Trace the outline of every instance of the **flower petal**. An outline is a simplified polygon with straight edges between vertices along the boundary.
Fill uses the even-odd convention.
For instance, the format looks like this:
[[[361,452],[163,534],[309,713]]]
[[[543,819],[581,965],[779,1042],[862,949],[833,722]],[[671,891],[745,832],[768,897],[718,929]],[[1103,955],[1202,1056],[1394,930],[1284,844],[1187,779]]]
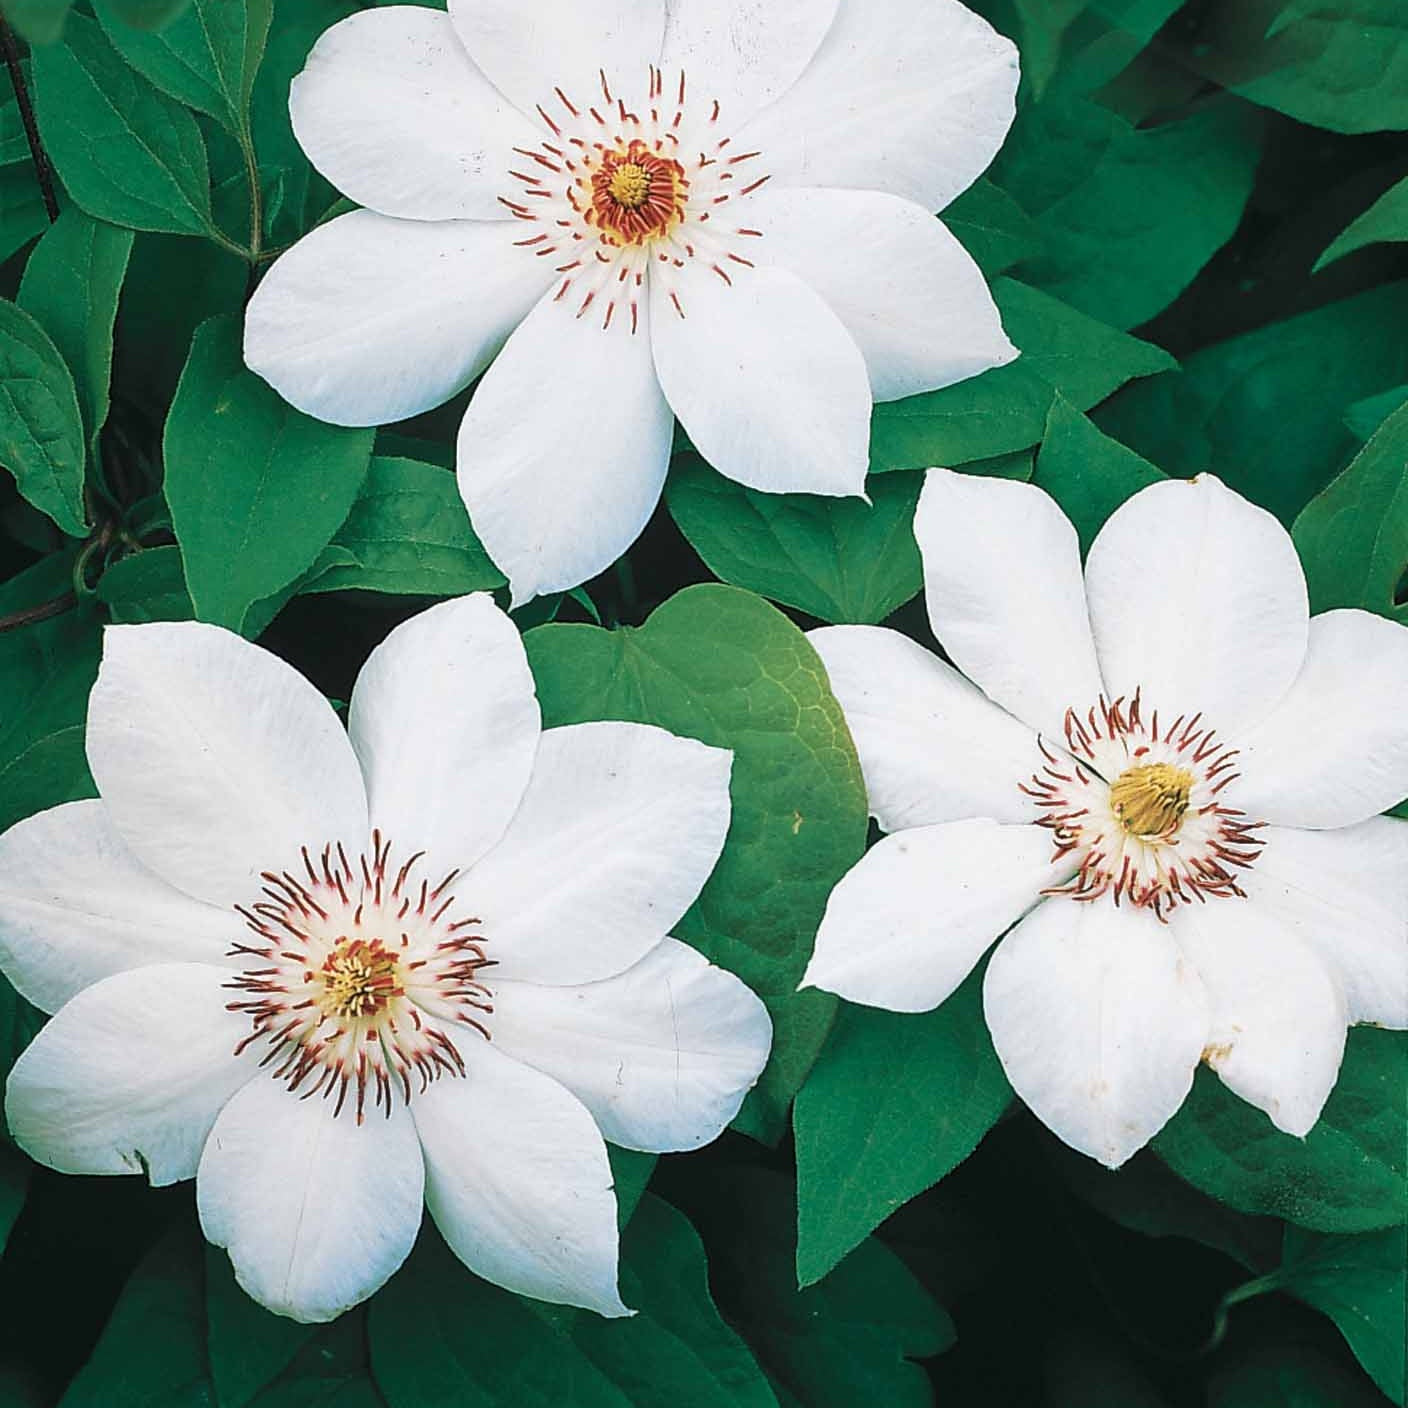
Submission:
[[[520,0],[450,0],[450,16],[469,55],[497,87],[526,114],[534,114],[538,104],[550,104],[557,89],[583,111],[603,96],[602,73],[604,68],[613,93],[623,90],[646,99],[648,71],[659,61],[664,25],[664,0],[538,0],[528,6]]]
[[[929,0],[920,7],[907,0],[842,0],[834,23],[811,65],[790,92],[748,124],[737,140],[748,150],[758,147],[778,184],[881,190],[914,201],[930,212],[942,209],[990,164],[1013,121],[1019,73],[1016,47],[957,0]]]
[[[1212,1023],[1203,1058],[1232,1091],[1267,1113],[1277,1128],[1301,1138],[1312,1128],[1336,1080],[1343,1050],[1347,1020],[1344,999],[1328,967],[1315,951],[1254,901],[1215,902],[1178,908],[1172,916],[1172,931],[1185,955],[1197,969],[1208,996]]]
[[[927,610],[934,631],[952,661],[996,703],[1054,740],[1063,738],[1066,710],[1092,708],[1102,689],[1087,615],[1076,532],[1047,493],[1030,484],[932,469],[927,474],[916,512],[914,529],[924,563]]]
[[[1408,695],[1408,628],[1362,610],[1334,610],[1312,618],[1308,649],[1300,673],[1278,707],[1242,740],[1234,803],[1257,819],[1294,827],[1336,828],[1362,821],[1389,808],[1408,795],[1408,714],[1402,706]]]
[[[498,199],[509,189],[514,147],[538,142],[534,125],[501,96],[467,56],[447,15],[416,5],[394,5],[353,14],[323,32],[288,92],[293,132],[314,166],[349,198],[383,214],[418,220],[501,219],[507,214]]]
[[[837,496],[862,494],[868,466],[871,395],[863,356],[841,321],[816,292],[794,274],[779,268],[738,269],[731,288],[709,267],[693,261],[663,277],[651,272],[652,339],[655,363],[665,395],[697,449],[722,475],[764,492],[802,492]]]
[[[307,1323],[325,1323],[369,1297],[387,1281],[409,1254],[421,1223],[424,1176],[415,1126],[406,1107],[397,1100],[388,1115],[373,1110],[361,1126],[349,1110],[335,1117],[333,1101],[300,1098],[266,1073],[250,1081],[222,1110],[201,1157],[197,1180],[197,1201],[202,1228],[209,1242],[228,1250],[238,1283],[252,1298],[271,1311]]]
[[[13,1138],[32,1158],[64,1173],[92,1175],[146,1172],[155,1187],[193,1177],[207,1136],[222,1107],[256,1072],[255,1059],[234,1056],[236,1045],[250,1033],[249,1018],[228,1011],[227,970],[204,964],[155,964],[115,974],[83,990],[54,1015],[15,1062],[7,1087],[6,1112]]]
[[[113,974],[149,964],[183,962],[221,963],[243,926],[231,912],[191,899],[143,867],[116,833],[101,801],[79,801],[58,806],[22,821],[0,836],[0,968],[22,996],[47,1012],[55,1012],[80,991]]]
[[[697,896],[720,855],[730,819],[729,782],[732,754],[656,728],[632,723],[593,722],[544,731],[525,797],[502,842],[475,867],[464,889],[496,961],[494,977],[560,985],[587,983],[615,976],[639,961],[673,926]]]
[[[426,1162],[426,1204],[451,1249],[474,1273],[517,1294],[590,1309],[610,1318],[629,1314],[617,1291],[618,1239],[615,1196],[604,1142],[586,1108],[556,1081],[503,1054],[476,1036],[465,1034],[457,1043],[468,1068],[466,1079],[440,1078],[413,1102],[413,1113]]]
[[[989,946],[1039,901],[1041,891],[1071,872],[1053,865],[1051,835],[1036,825],[1002,825],[983,818],[908,829],[882,839],[843,877],[830,896],[803,984],[831,991],[851,1001],[899,1012],[924,1012],[938,1006],[957,988]]]
[[[939,220],[914,203],[881,192],[768,186],[750,198],[746,221],[764,234],[760,254],[803,279],[824,298],[852,336],[866,360],[874,401],[890,401],[947,386],[1014,360],[1018,353],[1006,336],[984,276],[966,250]]]
[[[595,313],[579,317],[576,304],[558,301],[547,294],[513,335],[477,389],[459,432],[457,459],[460,490],[478,534],[495,563],[509,577],[515,606],[541,593],[574,587],[605,569],[635,541],[659,501],[671,450],[674,421],[658,383],[651,355],[648,304],[639,305],[637,330],[631,328],[629,312],[618,309],[609,330]]]
[[[1032,820],[1033,804],[1019,789],[1040,764],[1033,730],[1000,709],[946,662],[899,632],[871,626],[834,626],[809,631],[808,639],[821,657],[859,753],[872,813],[886,832],[979,816],[1012,823]]]
[[[492,1029],[495,1048],[561,1083],[586,1106],[604,1135],[621,1147],[656,1152],[696,1149],[716,1138],[733,1118],[768,1060],[773,1029],[765,1006],[746,985],[686,945],[667,937],[627,971],[603,982],[567,987],[507,982],[494,985]]]
[[[1317,951],[1336,975],[1345,993],[1349,1022],[1368,1022],[1394,1029],[1408,1029],[1408,822],[1392,818],[1375,818],[1344,829],[1319,832],[1269,826],[1262,835],[1266,849],[1242,882],[1259,910],[1267,911]]]
[[[719,102],[721,120],[730,131],[791,88],[812,59],[834,20],[839,0],[790,0],[786,3],[759,5],[756,0],[666,0],[666,24],[661,63],[668,84],[681,69],[690,77],[689,90],[698,98]]]
[[[1225,487],[1215,476],[1201,475],[1193,481],[1169,480],[1146,487],[1114,512],[1089,548],[1086,572],[1090,616],[1105,685],[1113,697],[1141,691],[1146,709],[1156,707],[1164,721],[1198,714],[1226,740],[1264,719],[1291,686],[1306,654],[1308,608],[1304,577],[1289,535],[1273,516]]]
[[[502,837],[525,792],[538,744],[541,716],[519,631],[489,595],[481,593],[435,605],[397,627],[370,655],[354,687],[349,718],[350,736],[366,777],[371,823],[387,837],[406,846],[405,855],[425,849],[437,867],[469,867]]]
[[[304,845],[317,849],[340,840],[359,852],[366,840],[366,801],[360,770],[337,715],[317,689],[281,659],[222,628],[191,622],[107,627],[100,673],[89,700],[87,758],[114,827],[139,860],[186,893],[221,906],[258,898],[260,871],[293,865]]]
[[[396,220],[366,210],[344,214],[313,230],[276,261],[256,291],[247,312],[243,347],[246,363],[298,409],[334,424],[368,426],[394,422],[438,405],[468,385],[488,365],[549,284],[553,274],[512,244],[519,228],[512,223],[460,221],[429,223]]]
[[[1149,1141],[1178,1109],[1189,1090],[1209,1029],[1208,1002],[1195,968],[1184,960],[1170,932],[1146,909],[1117,908],[1105,901],[1085,904],[1059,898],[1040,905],[997,947],[984,978],[984,1006],[995,1048],[1011,1084],[1033,1112],[1064,1142],[1114,1169]]]

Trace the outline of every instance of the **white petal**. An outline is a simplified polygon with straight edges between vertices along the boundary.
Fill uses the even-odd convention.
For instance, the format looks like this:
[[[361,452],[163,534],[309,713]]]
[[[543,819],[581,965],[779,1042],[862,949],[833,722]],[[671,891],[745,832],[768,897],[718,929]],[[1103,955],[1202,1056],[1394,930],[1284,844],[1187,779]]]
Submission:
[[[927,611],[936,636],[953,662],[995,702],[1054,741],[1063,738],[1066,710],[1094,707],[1102,688],[1086,610],[1077,536],[1070,522],[1044,491],[1026,483],[930,469],[916,511],[914,530],[924,563]]]
[[[139,863],[114,830],[100,801],[78,801],[38,813],[0,835],[0,968],[25,999],[52,1013],[86,987],[113,974],[152,963],[195,962],[221,964],[243,926],[232,912],[199,902],[173,888]]]
[[[1114,697],[1142,692],[1146,712],[1155,707],[1165,721],[1198,714],[1226,740],[1265,718],[1294,681],[1306,653],[1308,609],[1304,577],[1289,535],[1271,514],[1246,501],[1209,474],[1193,480],[1168,480],[1146,487],[1114,512],[1089,548],[1086,573],[1090,616],[1105,684]]]
[[[879,192],[768,186],[748,200],[747,223],[764,234],[758,255],[795,273],[820,294],[840,318],[865,357],[874,401],[890,401],[950,385],[1014,360],[1018,353],[1006,336],[984,276],[965,249],[940,221],[913,202]]]
[[[612,92],[646,97],[649,67],[659,61],[664,24],[664,0],[533,0],[450,0],[450,16],[470,56],[496,86],[524,112],[532,115],[539,104],[550,105],[556,88],[583,111],[603,97],[601,73],[605,70]]]
[[[525,249],[512,245],[522,227],[504,222],[416,222],[391,219],[370,211],[353,211],[316,228],[276,261],[254,294],[245,317],[245,362],[295,407],[332,424],[366,426],[395,422],[438,405],[468,385],[487,366],[554,277]]]
[[[611,1172],[602,1138],[586,1108],[556,1081],[496,1051],[491,1044],[467,1033],[457,1042],[468,1068],[467,1077],[437,1079],[412,1107],[425,1156],[427,1206],[451,1249],[477,1275],[518,1294],[590,1309],[610,1318],[629,1314],[617,1291],[618,1232]]]
[[[657,1152],[695,1149],[715,1139],[735,1116],[768,1059],[773,1029],[766,1008],[748,987],[686,945],[667,937],[628,971],[602,982],[566,987],[507,982],[494,984],[492,1029],[495,1048],[557,1080],[583,1102],[606,1137],[621,1147]]]
[[[1376,815],[1408,796],[1408,673],[1408,628],[1362,610],[1336,610],[1314,617],[1310,622],[1308,651],[1296,681],[1275,711],[1242,739],[1238,767],[1241,776],[1228,800],[1258,819],[1282,825],[1317,828],[1340,828]]]
[[[925,1012],[939,1005],[956,989],[991,944],[1039,900],[1041,891],[1070,873],[1053,867],[1051,835],[1035,825],[1001,825],[990,820],[976,819],[915,828],[883,838],[845,875],[831,893],[802,986],[816,986],[858,1003],[900,1012]]]
[[[999,708],[946,662],[899,632],[872,626],[838,626],[815,629],[807,637],[822,659],[858,750],[872,813],[885,832],[974,817],[1014,823],[1032,820],[1033,802],[1018,789],[1038,769],[1040,757],[1032,730]]]
[[[1039,906],[998,946],[985,975],[984,1007],[995,1047],[1011,1085],[1032,1110],[1063,1142],[1113,1168],[1125,1162],[1168,1122],[1187,1094],[1210,1028],[1207,1001],[1198,973],[1182,956],[1169,931],[1147,910],[1055,898]]]
[[[498,93],[467,56],[447,15],[416,5],[395,5],[356,13],[325,30],[309,55],[305,69],[293,80],[288,98],[294,134],[315,167],[351,200],[386,214],[420,220],[505,217],[499,198],[515,185],[509,174],[515,146],[535,145],[539,139],[533,125]]]
[[[835,23],[803,77],[783,98],[748,124],[738,139],[748,149],[761,148],[765,167],[781,185],[839,187],[887,191],[936,212],[969,186],[991,162],[1013,121],[1019,73],[1016,48],[957,0],[842,0]]]
[[[689,91],[696,100],[719,101],[721,120],[731,132],[763,106],[785,93],[805,70],[833,22],[839,0],[787,0],[787,4],[754,0],[666,0],[666,26],[661,64],[668,84],[681,69],[689,76]]]
[[[389,1117],[381,1110],[370,1112],[360,1127],[349,1109],[334,1117],[334,1101],[299,1098],[266,1072],[249,1082],[221,1112],[199,1163],[196,1200],[206,1239],[228,1250],[238,1284],[254,1299],[272,1312],[305,1322],[325,1323],[369,1297],[400,1267],[413,1246],[422,1216],[424,1176],[415,1126],[405,1106],[396,1100]]]
[[[366,800],[358,763],[333,708],[313,686],[280,658],[219,627],[190,622],[107,627],[101,668],[89,702],[86,755],[112,824],[139,859],[165,879],[196,898],[224,906],[258,897],[260,871],[294,865],[304,844],[315,850],[340,840],[360,852],[366,839]]]
[[[579,318],[577,302],[557,302],[549,292],[517,330],[476,391],[459,433],[457,459],[460,490],[476,529],[491,558],[509,578],[515,606],[539,594],[574,587],[605,569],[635,541],[659,501],[671,450],[674,420],[659,386],[651,356],[648,303],[640,302],[638,330],[631,331],[629,310],[617,308],[609,330],[595,310]]]
[[[1172,931],[1188,960],[1197,968],[1208,996],[1212,1024],[1203,1057],[1232,1091],[1267,1113],[1278,1129],[1301,1138],[1312,1128],[1336,1080],[1345,1041],[1346,1015],[1344,999],[1328,967],[1316,952],[1253,901],[1217,901],[1181,907],[1171,916]]]
[[[474,868],[464,890],[491,948],[496,977],[560,985],[592,982],[617,975],[641,959],[670,930],[695,899],[719,857],[729,825],[731,753],[645,725],[599,721],[544,731],[525,797],[503,841]]]
[[[155,964],[113,975],[82,991],[52,1018],[15,1062],[7,1087],[6,1113],[14,1139],[33,1158],[61,1172],[86,1175],[146,1172],[154,1187],[193,1177],[207,1136],[222,1107],[240,1087],[255,1077],[255,1060],[234,1056],[236,1045],[250,1034],[249,1018],[228,1011],[227,971],[208,964]]]
[[[651,275],[652,336],[655,364],[667,399],[699,452],[724,476],[764,492],[801,492],[837,496],[862,494],[868,466],[871,395],[863,356],[845,327],[817,292],[790,272],[778,268],[739,269],[731,287],[709,268],[694,261],[664,277]]]
[[[1266,849],[1242,881],[1258,908],[1269,912],[1317,950],[1337,976],[1346,996],[1349,1022],[1371,1022],[1394,1029],[1408,1029],[1408,822],[1392,818],[1375,818],[1341,830],[1313,831],[1269,826],[1262,834]]]
[[[489,595],[482,593],[439,604],[399,625],[371,654],[356,681],[349,716],[350,736],[366,776],[371,824],[407,855],[425,849],[436,867],[468,867],[500,839],[524,795],[538,745],[541,716],[519,631]]]

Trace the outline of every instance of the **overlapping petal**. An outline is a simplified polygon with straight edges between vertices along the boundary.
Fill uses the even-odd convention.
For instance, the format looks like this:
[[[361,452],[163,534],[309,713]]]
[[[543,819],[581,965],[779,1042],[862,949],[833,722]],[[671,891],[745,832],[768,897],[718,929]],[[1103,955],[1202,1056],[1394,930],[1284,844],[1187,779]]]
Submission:
[[[223,963],[243,924],[232,912],[191,899],[144,867],[115,832],[100,801],[80,801],[55,807],[22,821],[0,836],[0,969],[23,996],[47,1012],[54,1012],[82,990],[116,973],[154,963]]]
[[[994,940],[1039,902],[1041,891],[1064,877],[1053,861],[1050,834],[1036,825],[1001,825],[990,820],[976,819],[913,828],[882,839],[843,877],[830,896],[803,984],[816,986],[856,1002],[892,1011],[919,1012],[933,1009],[954,991]]]
[[[947,386],[1013,360],[1019,354],[1007,338],[983,274],[966,250],[941,222],[919,206],[898,197],[871,191],[769,187],[751,197],[746,220],[764,234],[761,252],[769,261],[792,271],[820,293],[845,326],[865,357],[874,401],[888,401]]]
[[[247,1018],[228,1011],[227,970],[203,963],[152,965],[115,974],[83,990],[48,1022],[15,1062],[7,1085],[6,1114],[14,1140],[37,1160],[62,1172],[89,1175],[145,1172],[154,1186],[192,1178],[207,1136],[226,1102],[256,1074],[254,1060],[235,1058],[235,1047],[248,1032]]]
[[[476,594],[435,605],[399,626],[371,653],[358,678],[351,701],[348,731],[366,777],[371,824],[393,843],[400,841],[428,853],[437,867],[468,867],[501,838],[524,794],[537,750],[541,722],[534,685],[518,630],[487,594]]]
[[[611,1171],[602,1137],[587,1109],[558,1082],[505,1055],[469,1032],[457,1042],[467,1067],[466,1077],[438,1079],[414,1104],[413,1113],[424,1156],[427,1205],[448,1245],[476,1274],[517,1293],[594,1310],[608,1318],[630,1314],[617,1292],[618,1233]]]
[[[513,244],[521,229],[514,221],[405,221],[362,210],[342,215],[310,232],[273,265],[255,293],[245,316],[245,362],[294,406],[327,422],[368,427],[400,420],[438,405],[465,387],[488,365],[555,276]]]
[[[260,872],[297,864],[302,846],[316,850],[340,840],[356,853],[366,843],[367,811],[361,772],[336,712],[312,684],[278,657],[219,627],[188,622],[108,627],[101,668],[89,701],[87,758],[113,826],[140,861],[192,897],[225,906],[258,898]]]
[[[494,988],[493,1041],[496,1048],[560,1082],[586,1106],[603,1134],[618,1146],[655,1152],[695,1149],[717,1137],[734,1116],[768,1060],[773,1029],[766,1008],[747,986],[686,945],[668,937],[624,973],[601,982],[567,987],[501,981]]]

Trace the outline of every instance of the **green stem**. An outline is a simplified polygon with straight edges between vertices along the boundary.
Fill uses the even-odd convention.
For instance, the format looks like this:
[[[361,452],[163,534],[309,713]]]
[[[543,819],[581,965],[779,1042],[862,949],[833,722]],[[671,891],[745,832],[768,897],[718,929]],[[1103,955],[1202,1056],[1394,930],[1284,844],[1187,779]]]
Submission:
[[[261,192],[256,152],[247,120],[238,135],[238,139],[244,159],[250,203],[250,224],[249,247],[246,255],[252,267],[257,265],[261,258],[263,213]]]
[[[1222,1343],[1229,1327],[1229,1312],[1233,1306],[1261,1295],[1279,1290],[1282,1283],[1282,1273],[1278,1270],[1239,1286],[1224,1295],[1215,1312],[1213,1329],[1201,1351],[1204,1355],[1214,1352]]]

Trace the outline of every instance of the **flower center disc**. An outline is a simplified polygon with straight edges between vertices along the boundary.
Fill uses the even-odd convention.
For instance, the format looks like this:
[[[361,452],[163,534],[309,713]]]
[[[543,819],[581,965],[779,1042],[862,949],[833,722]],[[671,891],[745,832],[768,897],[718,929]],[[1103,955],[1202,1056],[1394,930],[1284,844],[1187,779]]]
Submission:
[[[682,166],[674,159],[655,154],[643,142],[633,141],[623,150],[606,152],[591,177],[591,201],[584,218],[615,245],[641,245],[668,234],[684,217],[684,199],[688,185]]]
[[[328,1015],[342,1020],[373,1016],[384,1009],[391,998],[402,994],[403,989],[399,979],[397,957],[387,950],[379,938],[368,941],[357,938],[343,941],[325,958],[321,972],[322,993],[317,1001]]]
[[[1111,786],[1110,799],[1112,810],[1124,829],[1133,836],[1146,839],[1167,839],[1177,830],[1187,812],[1195,777],[1188,769],[1161,762],[1131,767],[1122,773]]]

